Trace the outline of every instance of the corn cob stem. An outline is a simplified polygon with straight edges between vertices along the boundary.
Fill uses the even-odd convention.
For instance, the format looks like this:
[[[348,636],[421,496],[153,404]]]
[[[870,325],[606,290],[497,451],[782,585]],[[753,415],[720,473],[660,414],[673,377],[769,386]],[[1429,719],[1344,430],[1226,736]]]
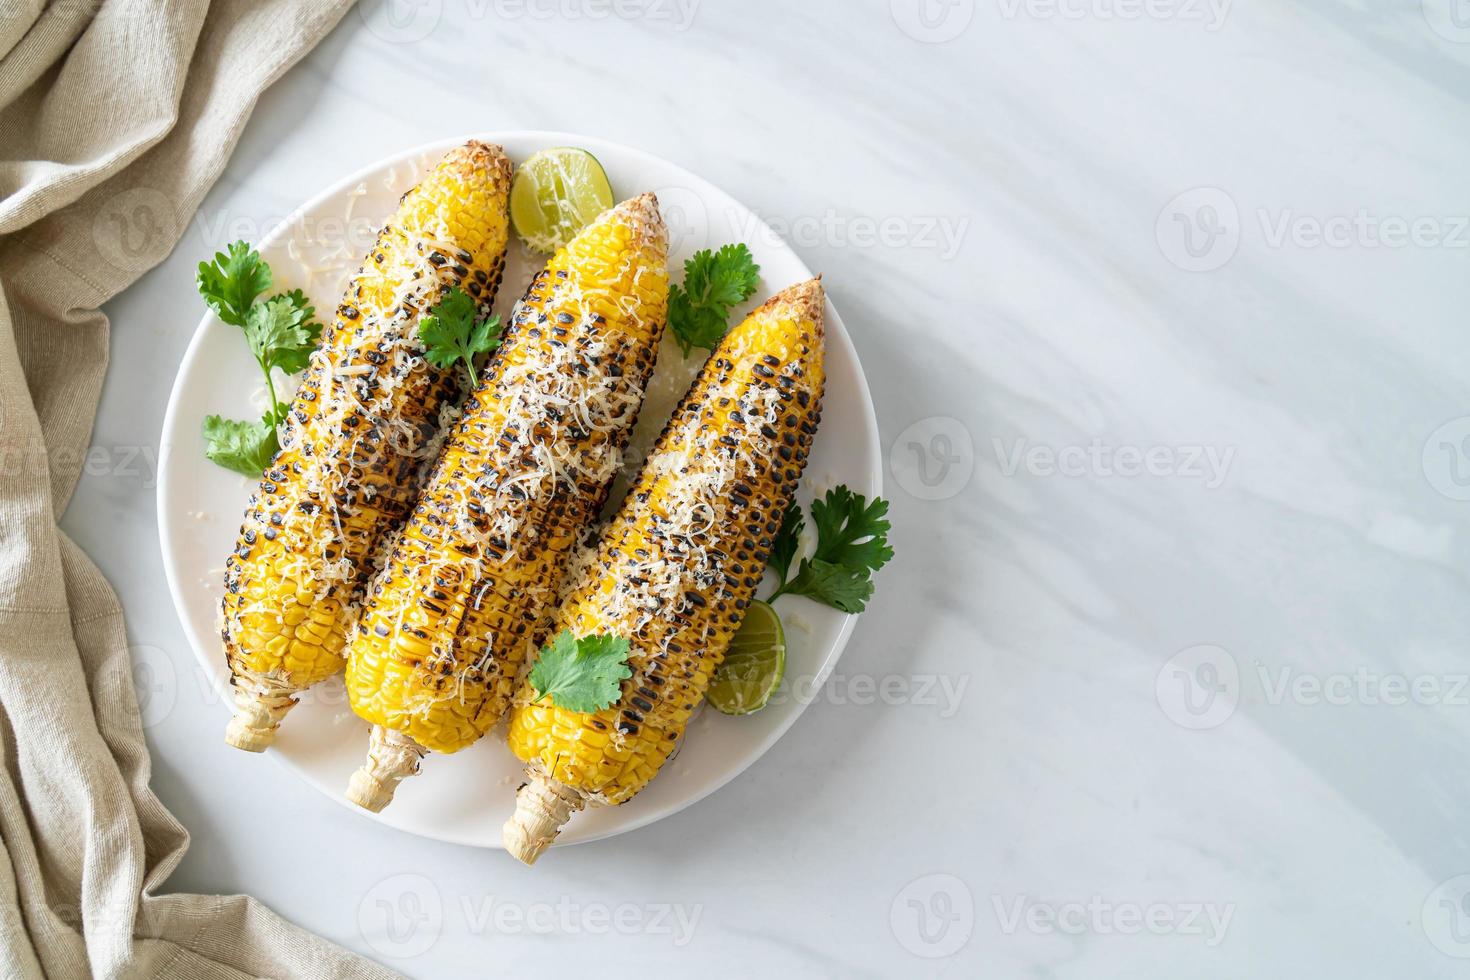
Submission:
[[[503,840],[508,853],[527,865],[532,865],[554,840],[573,814],[583,808],[585,800],[581,792],[565,785],[541,771],[527,771],[528,781],[518,789],[516,812],[503,828]]]
[[[420,762],[427,750],[409,735],[375,724],[372,728],[367,761],[352,775],[346,795],[351,802],[373,812],[379,812],[392,800],[399,782],[419,771]]]
[[[261,752],[273,744],[282,718],[297,702],[293,695],[297,689],[290,683],[269,674],[241,670],[233,680],[234,713],[227,727],[225,740],[228,745],[248,752]]]

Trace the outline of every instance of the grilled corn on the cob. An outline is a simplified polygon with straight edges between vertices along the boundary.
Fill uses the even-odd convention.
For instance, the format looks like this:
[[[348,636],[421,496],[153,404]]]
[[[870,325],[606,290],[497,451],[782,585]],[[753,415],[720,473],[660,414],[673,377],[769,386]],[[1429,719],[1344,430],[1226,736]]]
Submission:
[[[457,393],[458,373],[426,363],[417,336],[418,319],[457,283],[488,312],[505,266],[511,164],[498,146],[473,142],[455,149],[404,198],[351,282],[297,393],[284,427],[282,446],[249,503],[235,551],[227,560],[222,631],[236,702],[225,740],[241,750],[260,751],[272,743],[282,716],[295,702],[294,694],[342,670],[350,614],[369,576],[380,543],[399,527],[414,499],[418,475],[439,425],[441,411]]]
[[[647,785],[678,743],[757,587],[785,510],[796,489],[818,421],[823,388],[823,293],[814,279],[784,291],[755,311],[718,345],[675,414],[595,554],[558,610],[555,626],[580,636],[611,634],[630,638],[632,676],[622,684],[620,701],[592,714],[570,711],[523,689],[511,714],[509,746],[527,765],[527,783],[518,791],[516,813],[504,828],[505,847],[518,859],[532,864],[571,815],[587,803],[621,804]]]
[[[374,725],[368,760],[353,776],[347,797],[369,810],[382,810],[425,751],[454,752],[474,742],[503,716],[524,656],[542,642],[570,548],[602,507],[638,413],[664,328],[667,297],[667,235],[653,195],[646,194],[607,211],[558,252],[528,288],[488,369],[368,597],[350,646],[347,685],[352,708]]]

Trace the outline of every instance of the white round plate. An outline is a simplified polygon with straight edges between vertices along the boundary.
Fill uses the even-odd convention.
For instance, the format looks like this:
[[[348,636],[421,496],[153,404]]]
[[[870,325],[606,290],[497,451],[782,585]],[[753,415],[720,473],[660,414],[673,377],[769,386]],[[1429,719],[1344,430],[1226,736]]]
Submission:
[[[165,418],[161,444],[158,514],[164,565],[178,614],[200,661],[221,692],[229,682],[217,625],[225,558],[234,544],[242,512],[255,484],[204,459],[201,427],[206,414],[257,418],[264,405],[262,380],[239,330],[211,315],[204,316],[180,366]],[[567,843],[597,839],[644,826],[704,798],[750,766],[791,726],[838,659],[857,618],[802,598],[785,597],[777,603],[787,623],[787,680],[770,705],[752,716],[726,717],[706,706],[691,723],[684,745],[648,789],[627,804],[577,814],[560,838]],[[761,266],[761,288],[749,304],[732,314],[732,322],[770,295],[813,274],[773,231],[745,207],[698,176],[638,150],[586,136],[544,132],[506,132],[474,137],[501,144],[517,165],[539,149],[563,145],[585,147],[601,160],[619,200],[653,189],[671,230],[670,272],[681,281],[683,262],[700,249],[744,240]],[[312,199],[256,245],[277,276],[274,290],[303,287],[324,319],[336,309],[344,286],[403,192],[464,137],[418,147],[350,175]],[[499,848],[503,821],[512,813],[522,768],[503,743],[503,726],[460,754],[427,757],[422,773],[401,785],[394,803],[375,819],[417,835],[468,845]],[[881,465],[877,423],[863,372],[842,322],[829,302],[827,309],[827,382],[823,418],[804,481],[802,499],[841,482],[870,497],[880,493]],[[340,677],[308,691],[286,719],[271,754],[310,784],[362,815],[341,796],[366,750],[368,727],[350,711]],[[657,435],[702,359],[683,360],[673,342],[666,340],[635,442],[647,445]],[[513,241],[496,309],[504,318],[542,261]],[[222,740],[227,714],[221,710],[217,728],[198,735]]]

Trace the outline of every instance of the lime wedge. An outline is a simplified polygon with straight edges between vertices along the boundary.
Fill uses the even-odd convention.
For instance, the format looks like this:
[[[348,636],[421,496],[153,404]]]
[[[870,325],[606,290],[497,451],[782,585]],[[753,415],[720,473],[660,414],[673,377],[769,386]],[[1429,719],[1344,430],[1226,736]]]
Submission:
[[[706,699],[720,712],[730,715],[747,715],[759,710],[767,704],[779,685],[784,673],[786,647],[781,623],[775,610],[767,603],[757,600],[751,602],[720,667],[715,671]]]
[[[515,231],[528,246],[537,251],[549,253],[565,245],[587,224],[614,203],[610,183],[600,163],[590,152],[574,147],[557,147],[535,153],[516,170],[510,194],[510,216]]]

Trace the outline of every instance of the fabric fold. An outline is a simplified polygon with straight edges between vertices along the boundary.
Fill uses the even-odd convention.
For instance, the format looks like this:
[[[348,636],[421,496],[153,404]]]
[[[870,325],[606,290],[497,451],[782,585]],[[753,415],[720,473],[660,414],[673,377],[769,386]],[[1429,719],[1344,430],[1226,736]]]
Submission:
[[[166,257],[223,168],[260,93],[334,26],[351,3],[302,0],[96,0],[85,3],[22,3],[0,16],[0,284],[0,785],[0,974],[7,977],[376,978],[395,974],[288,924],[249,896],[157,895],[187,849],[189,836],[148,787],[150,772],[121,607],[96,565],[56,527],[82,468],[107,364],[110,330],[100,306]]]

